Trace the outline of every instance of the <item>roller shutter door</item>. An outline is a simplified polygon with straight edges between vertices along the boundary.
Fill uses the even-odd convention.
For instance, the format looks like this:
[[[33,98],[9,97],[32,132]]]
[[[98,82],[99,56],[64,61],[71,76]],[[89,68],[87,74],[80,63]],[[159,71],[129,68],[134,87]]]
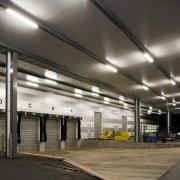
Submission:
[[[22,117],[21,124],[21,131],[20,129],[21,135],[21,143],[25,145],[22,146],[23,150],[23,151],[28,152],[38,151],[38,118],[28,117]]]
[[[72,149],[77,147],[77,121],[75,120],[67,120],[67,133],[66,146],[65,144],[66,148],[67,149]]]
[[[1,115],[0,116],[0,137],[1,139],[1,134],[4,134],[5,136],[6,130],[6,120],[5,116]]]
[[[59,129],[60,124],[58,119],[47,119],[46,124],[47,137],[46,146],[46,151],[55,150],[59,149],[59,141],[60,127]]]

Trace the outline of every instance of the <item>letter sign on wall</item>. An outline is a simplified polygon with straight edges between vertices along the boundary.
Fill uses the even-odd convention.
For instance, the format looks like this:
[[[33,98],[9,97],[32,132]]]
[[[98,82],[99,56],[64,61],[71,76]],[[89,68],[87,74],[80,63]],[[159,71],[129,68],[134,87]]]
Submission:
[[[28,106],[30,108],[32,108],[32,103],[29,103]]]

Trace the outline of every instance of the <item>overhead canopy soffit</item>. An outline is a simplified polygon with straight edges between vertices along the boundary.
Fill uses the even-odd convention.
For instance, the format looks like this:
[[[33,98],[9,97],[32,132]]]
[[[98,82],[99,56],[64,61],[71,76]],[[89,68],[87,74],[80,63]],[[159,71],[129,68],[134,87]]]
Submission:
[[[161,109],[179,112],[178,103],[180,100],[179,88],[180,74],[178,66],[180,36],[179,35],[180,23],[177,18],[179,14],[178,5],[180,5],[179,0],[172,3],[167,0],[163,2],[145,2],[141,0],[137,2],[111,0],[94,0],[90,1],[84,0],[53,1],[53,2],[41,0],[37,1],[33,0],[26,1],[20,0],[4,1],[1,2],[0,13],[0,21],[1,27],[0,32],[0,44],[9,48],[15,49],[21,54],[26,54],[29,58],[24,58],[21,56],[21,60],[49,69],[68,76],[100,86],[108,90],[107,94],[116,93],[117,97],[121,94],[132,99],[136,97],[146,103]],[[5,12],[6,7],[14,9],[30,18],[39,25],[39,29],[31,29]],[[144,51],[150,54],[154,59],[154,63],[149,63],[144,56]],[[114,73],[106,69],[105,64],[109,64],[116,68],[118,72]],[[176,82],[176,86],[171,85],[170,81],[171,78]],[[142,84],[148,86],[149,90],[147,91],[142,88]],[[176,106],[172,106],[172,100],[176,100]],[[161,94],[165,97],[165,101],[160,98]],[[33,69],[25,69],[28,71],[33,71]],[[79,83],[79,87],[83,86]]]

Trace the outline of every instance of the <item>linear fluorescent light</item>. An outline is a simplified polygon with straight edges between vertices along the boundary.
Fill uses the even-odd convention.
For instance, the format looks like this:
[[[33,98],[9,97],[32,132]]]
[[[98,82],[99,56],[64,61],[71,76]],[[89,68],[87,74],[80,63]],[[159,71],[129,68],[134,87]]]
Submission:
[[[35,87],[38,87],[39,85],[35,83],[30,82],[26,82],[27,85]]]
[[[90,93],[94,96],[98,97],[100,95],[96,93],[91,92],[93,93]]]
[[[47,70],[45,70],[45,76],[51,79],[57,80],[57,73]]]
[[[39,79],[37,77],[29,75],[26,75],[26,79],[30,81],[37,82],[39,82]]]
[[[75,93],[80,94],[82,94],[82,90],[80,89],[75,89],[75,91],[74,89]]]
[[[109,102],[109,98],[108,97],[104,97],[104,101],[105,101]]]
[[[164,96],[160,96],[162,100],[165,100],[166,98]]]
[[[8,9],[7,7],[6,12],[20,20],[34,28],[38,28],[38,25],[30,20],[24,17],[18,13],[13,10],[9,8]]]
[[[176,82],[172,79],[170,79],[170,81],[172,85],[176,85]]]
[[[98,93],[99,93],[99,88],[95,86],[92,86],[92,91]]]
[[[81,98],[82,98],[82,95],[80,94],[76,94],[75,92],[74,96]]]
[[[110,65],[106,65],[107,68],[114,72],[117,72],[117,69]]]
[[[118,64],[116,62],[108,57],[106,57],[106,60],[110,62],[115,65]]]
[[[52,84],[56,85],[57,83],[57,82],[47,79],[44,80],[44,81],[50,84]]]
[[[147,82],[143,80],[142,83],[146,85],[148,85],[148,83]]]
[[[109,102],[108,101],[104,101],[105,104],[109,104]]]
[[[144,54],[144,55],[148,61],[152,63],[154,60],[153,59],[149,54],[145,53]]]
[[[120,100],[119,101],[120,104],[124,104],[124,102]]]
[[[158,113],[159,114],[161,114],[161,110],[159,108]]]
[[[126,103],[124,103],[124,108],[128,108],[128,104]]]
[[[144,85],[142,86],[144,90],[148,91],[150,89],[146,86]]]
[[[124,101],[124,96],[119,96],[119,100],[122,101]]]

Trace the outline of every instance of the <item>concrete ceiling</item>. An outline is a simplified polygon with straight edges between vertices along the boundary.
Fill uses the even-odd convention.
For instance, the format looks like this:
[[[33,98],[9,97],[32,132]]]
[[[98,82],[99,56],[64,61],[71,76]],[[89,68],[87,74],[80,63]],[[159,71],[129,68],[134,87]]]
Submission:
[[[148,106],[153,106],[157,109],[167,110],[178,113],[180,109],[180,73],[179,69],[180,45],[180,33],[179,9],[180,1],[176,0],[172,2],[168,0],[151,1],[137,0],[139,1],[121,0],[56,0],[52,1],[46,0],[1,0],[0,5],[0,46],[13,49],[19,52],[19,59],[18,66],[21,73],[29,73],[42,77],[45,68],[62,75],[64,79],[64,84],[83,89],[90,92],[93,84],[100,88],[103,96],[107,96],[111,98],[115,101],[121,95],[126,97],[127,102],[133,103],[134,96],[138,98]],[[5,12],[5,8],[11,8],[31,19],[39,25],[39,29],[33,29]],[[150,63],[144,56],[144,52],[148,53],[154,58],[154,62]],[[116,73],[110,71],[106,68],[105,64],[110,64],[118,70]],[[144,80],[149,89],[146,92],[142,87]],[[173,86],[170,82],[171,77],[177,84]],[[167,100],[159,98],[162,94]],[[20,73],[19,78],[23,80],[23,75]],[[24,65],[24,63],[30,63],[31,65]],[[175,100],[176,106],[172,105]]]

